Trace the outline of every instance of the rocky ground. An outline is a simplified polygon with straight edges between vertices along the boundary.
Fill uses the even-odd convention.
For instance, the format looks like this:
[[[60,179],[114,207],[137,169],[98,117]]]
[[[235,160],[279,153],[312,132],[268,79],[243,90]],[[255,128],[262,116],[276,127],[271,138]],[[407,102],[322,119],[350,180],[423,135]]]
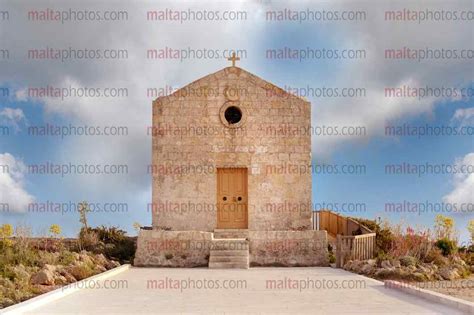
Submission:
[[[379,263],[374,259],[363,261],[349,261],[344,265],[344,269],[350,271],[372,277],[378,279],[382,279],[402,280],[418,282],[427,281],[452,280],[464,278],[474,271],[474,266],[469,266],[461,258],[454,257],[452,261],[439,265],[435,263],[423,263],[410,256],[406,256],[399,259],[384,260]]]
[[[344,266],[345,270],[368,276],[380,280],[395,280],[419,287],[471,301],[474,301],[474,276],[470,273],[474,273],[474,266],[467,265],[463,260],[458,257],[454,257],[449,261],[445,261],[441,264],[420,262],[412,257],[408,256],[399,259],[383,260],[378,262],[375,259],[363,261],[348,261]]]
[[[26,266],[21,263],[13,266],[7,266],[3,277],[0,277],[0,308],[8,306],[60,287],[86,278],[116,267],[120,265],[117,261],[109,260],[102,254],[95,254],[84,251],[79,253],[75,252],[59,253],[47,253],[49,262],[61,262],[64,264],[48,264],[46,263],[41,266]]]

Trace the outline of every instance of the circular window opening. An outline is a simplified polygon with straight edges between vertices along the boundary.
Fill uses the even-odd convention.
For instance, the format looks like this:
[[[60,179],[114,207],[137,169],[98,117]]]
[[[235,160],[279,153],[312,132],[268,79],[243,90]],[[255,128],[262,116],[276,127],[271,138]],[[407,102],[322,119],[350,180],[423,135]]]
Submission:
[[[238,107],[234,106],[229,106],[225,111],[224,116],[227,122],[232,125],[233,124],[235,124],[241,121],[242,117],[242,113],[240,109]]]

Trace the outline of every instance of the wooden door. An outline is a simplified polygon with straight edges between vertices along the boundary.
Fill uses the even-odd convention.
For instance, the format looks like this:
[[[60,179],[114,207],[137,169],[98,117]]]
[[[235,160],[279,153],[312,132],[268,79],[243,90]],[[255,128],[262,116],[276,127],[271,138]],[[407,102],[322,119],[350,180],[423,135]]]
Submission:
[[[247,173],[247,169],[243,168],[217,168],[217,228],[224,229],[247,229],[248,225],[248,214]]]

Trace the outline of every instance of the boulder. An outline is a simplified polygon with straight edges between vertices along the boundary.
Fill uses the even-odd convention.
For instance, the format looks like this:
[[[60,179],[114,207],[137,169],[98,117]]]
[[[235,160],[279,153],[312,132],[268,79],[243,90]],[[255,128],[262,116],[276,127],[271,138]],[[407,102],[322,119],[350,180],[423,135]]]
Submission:
[[[386,260],[383,260],[381,263],[381,268],[386,268],[384,269],[392,268],[392,263],[391,265],[390,261]]]
[[[56,272],[57,268],[57,267],[53,265],[45,264],[42,269],[50,271],[52,273]]]
[[[454,268],[444,267],[439,270],[439,274],[443,279],[448,280],[453,280],[459,278],[461,278],[460,277],[456,269]]]
[[[372,274],[375,269],[375,263],[374,265],[370,264],[367,264],[363,265],[363,266],[360,271],[362,274],[367,275]]]
[[[43,269],[38,272],[32,276],[30,282],[34,285],[54,285],[54,276],[52,272],[46,269]]]
[[[107,260],[106,258],[103,254],[99,254],[94,257],[94,262],[98,265],[105,266],[107,264]]]
[[[344,270],[346,270],[350,271],[353,263],[353,261],[351,260],[347,261],[346,263],[343,267]]]
[[[398,259],[394,259],[390,261],[391,265],[396,268],[400,268],[401,266],[401,264],[399,260]]]
[[[55,276],[54,280],[55,284],[57,284],[64,285],[69,283],[67,279],[63,276],[58,274],[58,275]]]
[[[116,261],[115,261],[112,260],[108,261],[105,267],[108,269],[112,269],[117,267],[120,266],[120,265],[121,264]]]

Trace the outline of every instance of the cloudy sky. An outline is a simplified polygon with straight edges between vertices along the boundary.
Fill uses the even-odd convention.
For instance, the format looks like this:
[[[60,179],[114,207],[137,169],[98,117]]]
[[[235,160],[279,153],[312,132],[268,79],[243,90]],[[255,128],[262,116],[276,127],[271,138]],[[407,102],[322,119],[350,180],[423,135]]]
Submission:
[[[353,216],[390,218],[392,222],[408,222],[413,225],[430,227],[437,213],[454,216],[462,240],[467,239],[466,225],[474,210],[474,149],[473,132],[474,24],[473,1],[425,2],[421,5],[398,1],[306,2],[252,1],[229,4],[221,2],[139,2],[103,1],[32,2],[3,0],[0,7],[0,222],[31,225],[35,233],[43,233],[51,223],[62,224],[65,235],[75,235],[80,226],[74,204],[85,199],[98,208],[90,216],[91,225],[116,225],[133,233],[132,224],[151,225],[151,216],[146,209],[151,197],[151,180],[147,170],[151,155],[151,140],[146,131],[151,122],[151,95],[146,91],[175,89],[229,65],[224,57],[230,51],[237,51],[241,58],[239,66],[279,86],[305,96],[312,103],[312,125],[316,127],[312,147],[314,164],[324,166],[313,174],[313,202],[316,208],[329,208]],[[34,174],[31,166],[43,166],[49,163],[72,169],[86,164],[128,169],[120,174]],[[64,135],[33,135],[31,131],[46,126],[76,128],[87,126],[102,131],[126,126],[127,134],[118,136]],[[387,134],[387,127],[407,126],[426,131],[424,135]],[[180,58],[149,58],[146,51],[163,50],[180,51]],[[44,95],[36,92],[47,87],[88,95]],[[321,130],[344,129],[360,130],[357,134],[320,134]],[[417,171],[392,174],[387,169],[409,164]],[[41,207],[62,207],[61,211],[31,211],[31,204]],[[406,92],[407,87],[421,92],[387,95],[387,88]],[[386,57],[391,50],[405,51],[403,58]],[[285,48],[295,52],[291,58],[280,54]],[[398,12],[396,20],[387,19],[387,12]],[[159,18],[150,20],[149,12],[157,12]],[[108,207],[125,209],[126,210],[100,211]],[[408,59],[404,46],[412,50]],[[103,96],[107,88],[114,96]],[[409,212],[408,207],[426,210]],[[444,131],[433,134],[433,127]],[[335,51],[346,57],[334,57]],[[63,50],[59,59],[54,53]],[[387,210],[396,206],[399,212]]]

